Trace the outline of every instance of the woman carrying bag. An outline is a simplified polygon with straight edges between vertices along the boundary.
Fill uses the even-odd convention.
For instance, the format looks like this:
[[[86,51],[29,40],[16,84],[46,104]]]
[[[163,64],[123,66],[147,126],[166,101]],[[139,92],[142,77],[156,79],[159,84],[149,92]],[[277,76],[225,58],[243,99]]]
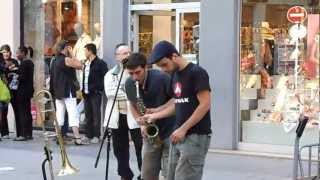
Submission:
[[[8,106],[9,101],[10,103],[11,97],[10,92],[6,84],[6,82],[5,73],[8,72],[8,68],[6,68],[5,62],[3,58],[3,54],[1,52],[0,55],[0,136],[0,142],[2,137],[8,138],[9,136],[8,123],[7,118]]]

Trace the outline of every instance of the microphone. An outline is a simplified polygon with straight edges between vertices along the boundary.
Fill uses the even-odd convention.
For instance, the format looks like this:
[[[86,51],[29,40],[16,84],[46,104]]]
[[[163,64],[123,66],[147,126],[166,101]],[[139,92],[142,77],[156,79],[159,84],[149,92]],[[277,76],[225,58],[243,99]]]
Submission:
[[[126,65],[129,59],[127,58],[123,59],[121,62],[123,65],[124,67]]]

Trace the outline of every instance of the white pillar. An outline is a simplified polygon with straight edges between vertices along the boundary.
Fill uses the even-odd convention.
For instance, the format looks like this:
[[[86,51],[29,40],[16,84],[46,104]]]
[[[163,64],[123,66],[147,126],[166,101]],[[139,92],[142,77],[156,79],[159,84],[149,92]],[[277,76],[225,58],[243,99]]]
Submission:
[[[0,20],[1,24],[0,33],[0,46],[6,44],[10,45],[13,55],[15,51],[20,44],[20,0],[1,0],[0,13]],[[14,133],[15,129],[14,117],[12,108],[9,108],[8,115],[8,117],[9,131]]]
[[[2,25],[0,29],[0,45],[7,44],[11,45],[10,46],[12,51],[15,52],[15,49],[19,46],[20,42],[20,0],[1,0],[0,13],[0,21]]]

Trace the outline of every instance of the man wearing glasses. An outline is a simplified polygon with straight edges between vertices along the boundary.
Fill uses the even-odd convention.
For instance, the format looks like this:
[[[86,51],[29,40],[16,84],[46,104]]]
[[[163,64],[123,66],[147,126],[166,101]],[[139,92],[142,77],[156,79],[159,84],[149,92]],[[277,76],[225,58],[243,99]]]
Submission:
[[[135,120],[131,112],[130,113],[129,103],[125,92],[124,87],[125,82],[129,75],[125,71],[123,75],[117,97],[115,95],[118,83],[120,79],[121,73],[123,68],[123,61],[128,58],[131,53],[131,49],[125,44],[118,44],[115,49],[115,57],[118,63],[118,64],[109,71],[107,73],[104,78],[104,83],[105,93],[108,99],[105,116],[104,123],[104,127],[106,127],[108,118],[111,110],[112,104],[114,99],[116,99],[114,107],[108,127],[112,132],[112,137],[114,152],[118,162],[118,173],[122,180],[131,180],[134,176],[129,164],[129,137],[128,133],[129,131],[134,144],[136,153],[139,170],[141,170],[142,159],[141,155],[142,145],[142,138],[139,125]],[[140,176],[137,178],[140,179]]]

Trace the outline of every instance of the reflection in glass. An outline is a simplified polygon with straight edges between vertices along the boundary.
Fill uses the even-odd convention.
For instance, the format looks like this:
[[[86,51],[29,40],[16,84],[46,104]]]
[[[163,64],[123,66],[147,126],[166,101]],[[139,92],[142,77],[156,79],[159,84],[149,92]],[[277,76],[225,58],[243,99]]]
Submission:
[[[314,47],[319,47],[319,43],[315,40],[319,34],[319,9],[317,10],[316,6],[299,1],[281,1],[281,3],[273,4],[267,2],[255,3],[251,3],[247,1],[243,1],[242,6],[242,18],[240,30],[241,43],[240,72],[240,86],[241,142],[252,143],[286,145],[293,145],[294,131],[297,125],[298,119],[301,114],[309,116],[310,120],[307,125],[307,139],[305,143],[315,143],[315,139],[318,135],[317,129],[320,123],[319,82],[319,56]],[[307,4],[303,7],[308,11],[308,18],[299,26],[298,31],[302,33],[306,31],[306,36],[300,37],[295,37],[297,33],[290,33],[294,27],[287,19],[286,15],[289,8],[297,4]]]

